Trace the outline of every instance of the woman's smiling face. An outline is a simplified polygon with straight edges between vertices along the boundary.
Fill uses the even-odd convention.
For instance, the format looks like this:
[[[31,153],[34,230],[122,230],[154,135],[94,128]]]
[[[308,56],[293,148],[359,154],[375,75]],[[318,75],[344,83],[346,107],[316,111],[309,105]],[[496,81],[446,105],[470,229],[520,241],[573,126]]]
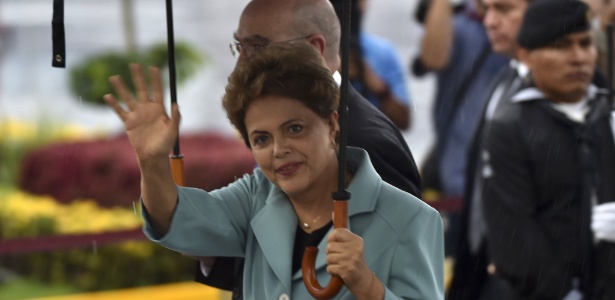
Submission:
[[[333,112],[329,119],[323,119],[299,101],[294,99],[282,96],[271,95],[254,100],[246,110],[245,121],[248,137],[255,160],[268,179],[292,198],[299,197],[314,188],[320,189],[329,187],[335,181],[337,169],[337,161],[335,145],[335,138],[338,130],[337,123],[337,113]]]

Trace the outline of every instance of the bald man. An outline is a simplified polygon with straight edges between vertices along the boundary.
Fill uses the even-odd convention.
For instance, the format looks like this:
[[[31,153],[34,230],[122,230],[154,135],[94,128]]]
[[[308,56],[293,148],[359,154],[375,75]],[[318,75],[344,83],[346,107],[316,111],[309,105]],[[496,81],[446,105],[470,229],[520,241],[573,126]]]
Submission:
[[[340,83],[338,71],[341,64],[340,53],[340,23],[330,2],[326,0],[293,0],[289,1],[267,0],[251,0],[244,9],[239,20],[239,25],[234,35],[235,42],[231,45],[238,57],[238,64],[271,44],[304,39],[317,48]],[[399,129],[381,112],[349,86],[348,113],[348,145],[365,149],[368,153],[371,161],[377,171],[384,181],[421,199],[419,173],[412,155]],[[233,291],[233,299],[242,299],[243,258],[207,258],[198,265],[195,281],[219,288]]]

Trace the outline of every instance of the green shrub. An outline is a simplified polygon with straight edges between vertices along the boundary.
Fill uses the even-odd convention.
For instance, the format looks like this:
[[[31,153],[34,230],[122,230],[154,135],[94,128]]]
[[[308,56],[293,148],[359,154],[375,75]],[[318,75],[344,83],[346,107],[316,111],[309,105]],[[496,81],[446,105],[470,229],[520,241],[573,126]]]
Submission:
[[[72,286],[79,291],[95,291],[153,285],[165,283],[192,280],[194,273],[194,260],[154,244],[148,241],[134,241],[119,244],[103,246],[94,248],[62,250],[0,257],[0,265],[28,280],[43,282],[50,285]]]
[[[168,67],[167,44],[161,43],[153,46],[145,51],[140,53],[108,52],[87,59],[70,70],[70,86],[72,93],[83,101],[94,104],[104,104],[103,95],[112,92],[112,88],[108,82],[109,77],[117,74],[121,75],[128,87],[133,88],[130,78],[129,63],[138,62],[145,66],[156,66],[162,69]],[[177,83],[179,84],[183,82],[191,76],[195,74],[199,67],[205,62],[205,58],[195,49],[186,43],[179,42],[175,46],[175,58]]]

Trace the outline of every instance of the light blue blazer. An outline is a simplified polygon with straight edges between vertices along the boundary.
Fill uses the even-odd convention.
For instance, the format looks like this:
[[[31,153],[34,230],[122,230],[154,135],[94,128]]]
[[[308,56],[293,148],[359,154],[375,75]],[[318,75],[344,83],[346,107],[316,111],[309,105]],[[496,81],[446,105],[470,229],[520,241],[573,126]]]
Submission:
[[[293,247],[298,220],[291,204],[286,195],[268,180],[258,167],[252,175],[246,175],[226,187],[208,193],[200,189],[178,187],[179,198],[170,229],[166,235],[160,237],[149,224],[145,210],[143,214],[145,220],[144,231],[149,239],[167,248],[192,256],[245,256],[244,279],[244,299],[312,299],[305,288],[300,270],[291,275]],[[367,153],[363,149],[349,147],[347,152],[349,169],[356,171],[348,189],[352,193],[348,208],[350,230],[363,238],[366,262],[386,288],[385,299],[444,299],[443,277],[444,261],[442,220],[438,212],[415,197],[382,181],[371,164]],[[325,256],[326,236],[318,246],[319,252],[316,261],[316,272],[321,285],[326,285],[331,276],[326,272]],[[354,299],[349,290],[344,287],[334,299]]]

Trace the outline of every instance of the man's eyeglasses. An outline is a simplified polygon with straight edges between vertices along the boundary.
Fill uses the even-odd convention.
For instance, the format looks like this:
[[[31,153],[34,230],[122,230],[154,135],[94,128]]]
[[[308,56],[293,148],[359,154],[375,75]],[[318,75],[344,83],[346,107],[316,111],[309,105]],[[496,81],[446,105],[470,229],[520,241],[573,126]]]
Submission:
[[[261,51],[269,46],[273,44],[290,42],[298,40],[305,39],[313,35],[311,34],[287,40],[275,42],[271,42],[266,40],[260,41],[247,41],[243,43],[239,41],[235,41],[229,44],[229,48],[231,52],[234,57],[238,57],[243,49],[248,56]]]

